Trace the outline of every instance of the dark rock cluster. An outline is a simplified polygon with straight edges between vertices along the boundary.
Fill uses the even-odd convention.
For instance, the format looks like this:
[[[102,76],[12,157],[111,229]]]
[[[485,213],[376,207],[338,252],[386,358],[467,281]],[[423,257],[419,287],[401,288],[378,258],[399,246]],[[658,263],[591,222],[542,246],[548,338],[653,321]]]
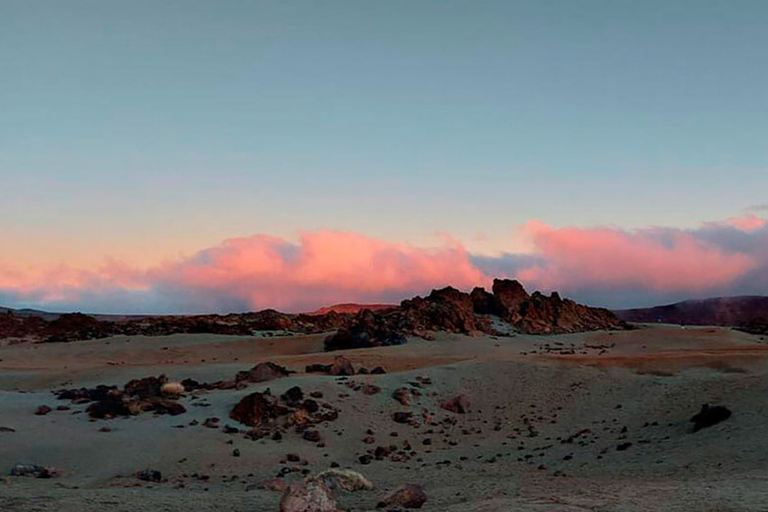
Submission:
[[[451,287],[432,291],[426,298],[418,297],[403,301],[400,307],[376,312],[368,310],[361,311],[344,327],[324,341],[326,350],[350,349],[403,344],[407,336],[431,337],[430,332],[439,331],[472,335],[477,333],[498,334],[492,325],[491,317],[495,316],[518,332],[533,334],[545,334],[568,333],[594,330],[623,328],[622,322],[609,310],[585,306],[568,299],[562,299],[555,291],[549,296],[536,292],[530,295],[517,280],[495,279],[491,293],[482,288],[476,288],[468,294]]]
[[[137,415],[143,412],[150,412],[175,416],[186,412],[186,408],[178,402],[177,397],[163,394],[163,385],[168,382],[166,377],[162,375],[158,377],[150,377],[132,380],[125,384],[122,390],[114,386],[107,386],[101,385],[92,389],[85,388],[61,390],[54,392],[59,400],[69,400],[75,403],[90,403],[86,410],[91,418],[98,419],[108,419],[123,416]]]

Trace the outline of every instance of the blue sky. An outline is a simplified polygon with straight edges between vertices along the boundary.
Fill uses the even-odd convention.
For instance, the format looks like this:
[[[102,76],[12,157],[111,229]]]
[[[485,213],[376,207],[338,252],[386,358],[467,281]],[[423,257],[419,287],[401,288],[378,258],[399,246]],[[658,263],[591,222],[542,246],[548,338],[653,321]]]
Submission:
[[[11,248],[0,263],[92,265],[108,256],[145,264],[207,248],[229,237],[268,233],[294,239],[301,230],[335,229],[428,246],[441,233],[450,233],[477,254],[528,251],[514,235],[515,228],[534,218],[556,226],[696,227],[701,221],[723,219],[768,201],[768,68],[764,64],[768,38],[768,3],[760,1],[454,1],[318,2],[202,1],[0,1],[0,244]]]

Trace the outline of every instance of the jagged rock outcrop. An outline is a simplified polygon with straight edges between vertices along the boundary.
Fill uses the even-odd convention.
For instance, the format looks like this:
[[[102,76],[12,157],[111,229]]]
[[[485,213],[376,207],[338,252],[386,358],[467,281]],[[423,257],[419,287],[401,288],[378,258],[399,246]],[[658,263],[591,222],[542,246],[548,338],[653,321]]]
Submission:
[[[494,300],[496,307],[496,314],[500,316],[504,321],[515,324],[519,323],[521,319],[520,311],[523,305],[530,297],[522,284],[515,280],[501,279],[494,279],[492,288]]]
[[[295,427],[299,432],[308,433],[308,427],[327,421],[335,421],[338,417],[338,411],[329,404],[311,399],[295,400],[300,393],[303,398],[303,393],[299,387],[279,398],[273,395],[269,389],[262,392],[256,392],[245,396],[237,403],[230,413],[230,418],[252,428],[247,435],[255,440],[277,432],[282,432],[291,427]],[[313,437],[308,435],[304,439],[310,439]]]
[[[432,331],[467,334],[484,333],[493,334],[491,314],[519,331],[533,334],[575,332],[588,330],[618,328],[621,324],[612,313],[604,309],[591,308],[560,297],[557,293],[547,296],[538,292],[531,295],[516,280],[494,279],[492,293],[478,287],[468,294],[451,287],[434,290],[427,296],[402,301],[400,306],[373,311],[366,309],[352,315],[331,311],[323,315],[309,314],[291,315],[272,310],[241,314],[145,317],[114,321],[102,320],[78,313],[60,315],[51,321],[35,316],[20,318],[10,313],[0,315],[0,336],[39,341],[73,341],[120,335],[140,335],[157,336],[181,333],[204,333],[238,335],[251,335],[257,331],[275,331],[268,334],[337,332],[327,338],[325,344],[327,350],[351,349],[403,344],[408,336],[430,337]],[[222,385],[239,385],[237,380]]]
[[[447,287],[439,290],[434,290],[425,298],[417,297],[413,299],[403,301],[400,308],[404,330],[410,333],[417,334],[424,331],[433,330],[469,334],[480,331],[488,331],[491,323],[486,319],[475,315],[473,302],[469,294],[460,291],[452,287]]]
[[[338,330],[336,334],[329,336],[325,341],[325,350],[337,350],[374,347],[379,346],[400,345],[406,342],[404,333],[392,324],[395,323],[389,314],[380,314],[366,309],[357,314],[348,326]]]
[[[470,294],[470,298],[472,302],[474,313],[482,315],[498,314],[498,309],[496,304],[496,300],[493,294],[480,287],[475,287]]]

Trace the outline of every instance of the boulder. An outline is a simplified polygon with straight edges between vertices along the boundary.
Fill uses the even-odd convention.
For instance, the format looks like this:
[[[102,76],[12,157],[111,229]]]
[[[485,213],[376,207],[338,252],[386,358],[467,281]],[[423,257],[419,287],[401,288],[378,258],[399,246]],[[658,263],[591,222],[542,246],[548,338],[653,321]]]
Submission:
[[[162,391],[164,383],[167,383],[167,378],[163,375],[156,377],[149,377],[141,379],[135,379],[128,382],[124,387],[124,394],[129,397],[138,397],[139,399],[158,398],[164,396]]]
[[[731,417],[732,413],[729,409],[723,406],[711,406],[708,404],[703,404],[700,412],[693,416],[690,421],[694,423],[693,432],[712,426],[728,419]]]
[[[494,299],[496,312],[502,319],[513,323],[519,320],[517,316],[522,305],[530,296],[519,281],[515,280],[503,279],[494,279],[492,288]]]
[[[100,419],[108,419],[120,416],[128,416],[132,414],[131,410],[120,392],[116,392],[107,396],[102,399],[94,402],[89,405],[86,410],[91,418]]]
[[[278,404],[277,400],[268,390],[264,392],[256,392],[243,397],[230,413],[231,418],[245,425],[253,427],[260,427],[270,422],[279,417],[289,413],[288,409]]]
[[[451,412],[459,414],[464,414],[468,412],[469,408],[469,402],[468,398],[462,395],[457,396],[440,401],[440,407]]]
[[[162,475],[160,471],[148,469],[144,470],[138,471],[135,475],[137,479],[144,481],[151,482],[162,482]]]
[[[40,416],[46,415],[53,410],[52,409],[52,408],[46,405],[40,405],[36,410],[34,414]]]
[[[383,507],[400,507],[408,509],[420,509],[427,500],[427,496],[423,489],[420,485],[412,484],[405,484],[394,491],[393,493],[386,497],[380,505]]]
[[[330,373],[332,365],[317,364],[313,364],[305,366],[305,373]]]
[[[473,305],[473,309],[476,314],[486,315],[493,314],[498,314],[498,310],[495,298],[493,294],[488,292],[483,287],[475,287],[469,295]]]
[[[333,363],[331,367],[330,374],[337,376],[351,376],[355,374],[355,371],[351,361],[343,356],[336,356]]]
[[[248,371],[239,372],[236,377],[237,382],[245,381],[255,383],[264,382],[289,376],[290,372],[285,368],[270,362],[259,363]]]
[[[356,314],[354,318],[350,321],[348,326],[339,329],[336,334],[329,336],[325,341],[325,350],[329,351],[405,344],[406,340],[404,334],[395,326],[396,322],[397,310],[393,313],[387,312],[375,312],[365,309]]]
[[[309,481],[307,482],[296,482],[292,483],[284,490],[279,503],[279,512],[338,512],[336,501],[330,489],[321,481]]]
[[[397,389],[393,392],[392,397],[401,404],[405,406],[411,405],[411,398],[412,394],[410,388],[402,387]]]
[[[46,479],[54,477],[58,475],[58,471],[53,468],[32,464],[17,464],[11,469],[10,476],[30,477]]]

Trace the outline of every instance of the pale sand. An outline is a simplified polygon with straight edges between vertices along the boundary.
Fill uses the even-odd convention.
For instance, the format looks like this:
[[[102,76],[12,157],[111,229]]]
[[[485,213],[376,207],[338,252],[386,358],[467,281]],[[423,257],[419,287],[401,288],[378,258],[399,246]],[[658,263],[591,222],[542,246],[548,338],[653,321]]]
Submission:
[[[353,381],[376,383],[383,391],[370,397],[348,389],[333,377],[302,374],[236,391],[214,391],[181,399],[189,412],[176,417],[144,415],[132,418],[91,422],[86,414],[70,414],[86,406],[34,416],[37,405],[59,406],[50,389],[125,383],[128,379],[164,373],[176,381],[187,377],[210,381],[229,377],[267,359],[301,372],[305,364],[330,362],[334,354],[321,353],[323,336],[256,339],[205,335],[117,338],[62,344],[0,347],[0,427],[13,427],[17,432],[0,432],[0,474],[7,474],[14,463],[34,463],[58,467],[63,475],[50,481],[10,477],[0,484],[0,511],[202,510],[276,511],[280,493],[245,488],[277,475],[286,453],[300,454],[314,473],[327,468],[332,460],[365,473],[378,489],[340,496],[340,506],[350,510],[373,510],[383,494],[403,483],[420,483],[430,498],[423,511],[585,511],[641,511],[660,510],[733,511],[768,510],[768,380],[768,347],[759,338],[727,329],[653,326],[636,331],[539,337],[481,338],[441,335],[435,341],[415,340],[404,346],[342,352],[357,365],[386,367],[389,375],[353,377]],[[172,427],[216,415],[229,425],[228,412],[241,396],[270,387],[277,394],[297,384],[306,391],[319,390],[342,411],[339,420],[319,428],[327,447],[319,448],[290,432],[282,441],[254,441],[199,426],[180,429]],[[418,376],[429,376],[433,382],[410,410],[430,409],[439,418],[456,417],[457,425],[419,428],[396,424],[390,418],[391,411],[408,410],[390,398],[392,391]],[[356,458],[368,448],[408,439],[423,461],[358,463]],[[727,405],[734,413],[730,420],[693,434],[688,419],[706,402]],[[460,393],[470,397],[471,413],[457,416],[437,408],[437,400]],[[139,483],[131,474],[146,467],[161,470],[169,482],[158,484]],[[577,347],[576,355],[526,354],[545,345]],[[534,422],[538,437],[507,437],[516,427],[527,433],[522,414]],[[558,441],[584,429],[591,429],[586,446]],[[631,448],[616,452],[624,425]],[[362,444],[367,428],[375,430],[375,445]],[[584,346],[616,345],[603,355],[598,348],[579,350]],[[182,475],[209,474],[208,482]],[[98,432],[106,424],[114,431]],[[230,455],[236,447],[242,457]]]

